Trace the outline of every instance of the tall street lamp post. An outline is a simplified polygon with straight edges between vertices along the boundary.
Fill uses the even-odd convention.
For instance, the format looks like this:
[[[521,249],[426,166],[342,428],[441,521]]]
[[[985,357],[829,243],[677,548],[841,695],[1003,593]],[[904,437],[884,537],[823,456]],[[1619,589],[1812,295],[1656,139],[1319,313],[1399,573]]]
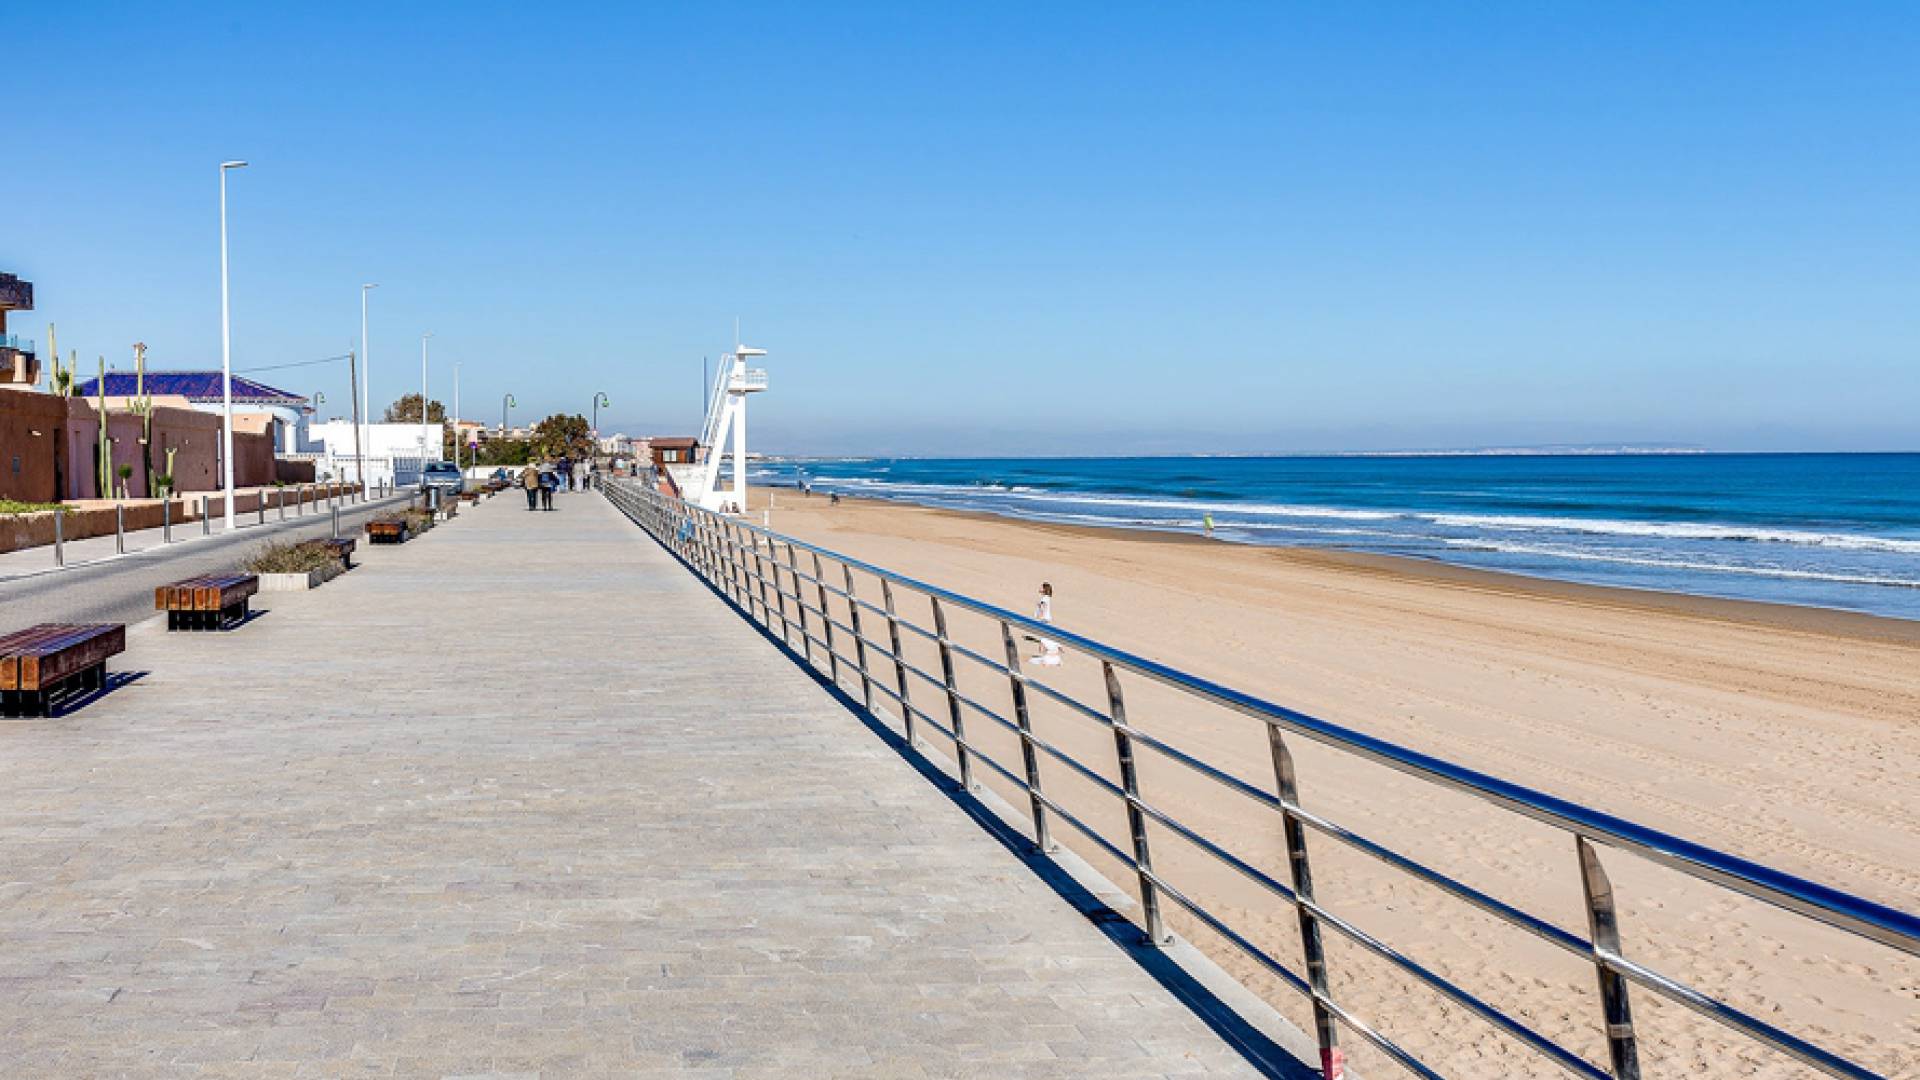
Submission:
[[[501,437],[505,439],[508,429],[508,408],[517,406],[517,402],[510,392],[503,396],[503,409],[502,414]]]
[[[370,346],[368,340],[368,294],[371,290],[379,287],[378,283],[370,283],[361,285],[362,317],[360,352],[360,401],[361,407],[360,414],[366,424],[370,426],[373,421],[370,407]],[[372,443],[370,429],[368,435],[368,444]],[[356,422],[356,438],[360,434]]]
[[[428,342],[432,335],[431,331],[422,334],[421,342],[422,348],[422,383],[420,407],[422,415],[421,419],[422,455],[422,469],[429,453],[428,400]],[[437,453],[433,456],[437,459]]]
[[[604,392],[597,392],[593,401],[593,414],[592,431],[593,437],[597,440],[599,436],[597,417],[598,409],[604,405],[610,407],[610,400]]]
[[[453,444],[455,465],[459,467],[461,459],[461,446],[462,434],[459,429],[460,401],[460,376],[461,364],[456,361],[454,379],[454,410],[448,421],[453,425]]]
[[[227,174],[229,170],[246,167],[246,161],[225,161],[219,165],[220,188],[221,286],[223,389],[224,526],[230,533],[234,527],[234,483],[235,469],[233,449],[228,244],[227,211]]]

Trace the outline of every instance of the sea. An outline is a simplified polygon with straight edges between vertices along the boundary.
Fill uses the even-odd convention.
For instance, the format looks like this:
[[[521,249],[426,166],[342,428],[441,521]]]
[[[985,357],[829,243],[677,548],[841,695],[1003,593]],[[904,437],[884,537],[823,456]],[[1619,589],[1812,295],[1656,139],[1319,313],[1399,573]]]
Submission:
[[[1920,620],[1920,454],[1602,454],[1584,453],[1282,457],[1018,458],[957,459],[861,458],[765,460],[755,463],[753,482],[789,488],[808,482],[817,496],[835,493],[1067,524],[1201,534],[1210,515],[1216,540],[1255,545],[1312,547],[1402,556],[1565,581],[1850,610]]]

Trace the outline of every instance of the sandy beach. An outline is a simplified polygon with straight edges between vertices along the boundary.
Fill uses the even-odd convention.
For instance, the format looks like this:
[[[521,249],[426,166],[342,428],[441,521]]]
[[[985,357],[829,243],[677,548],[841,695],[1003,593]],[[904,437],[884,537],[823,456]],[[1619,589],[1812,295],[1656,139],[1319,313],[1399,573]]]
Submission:
[[[1046,525],[902,505],[776,493],[774,529],[1021,612],[1031,612],[1039,582],[1053,583],[1058,625],[1350,727],[1910,911],[1920,888],[1920,624],[1838,612],[1551,583],[1384,557],[1235,545],[1192,537]],[[1602,852],[1621,900],[1625,953],[1790,1030],[1896,1076],[1920,1074],[1920,962],[1616,852]],[[1321,902],[1432,969],[1600,1062],[1605,1060],[1592,967],[1329,841],[1311,844]],[[1296,739],[1303,802],[1311,809],[1585,937],[1573,843],[1565,834]],[[1334,995],[1350,1009],[1449,1075],[1563,1075],[1468,1014],[1336,937],[1329,958]],[[1636,990],[1633,1001],[1647,1075],[1801,1076],[1805,1067],[1722,1032],[1683,1009]],[[1285,877],[1277,818],[1157,758],[1142,765],[1143,796],[1267,872]],[[1259,725],[1144,684],[1126,685],[1133,723],[1269,789],[1271,765]],[[1153,833],[1155,866],[1290,966],[1299,955],[1293,910],[1163,832]],[[1111,777],[1112,738],[1056,705],[1035,705],[1036,732]],[[1057,766],[1045,772],[1050,793],[1124,848],[1125,819],[1113,801]],[[1171,921],[1304,1027],[1303,1002],[1189,918]],[[1045,681],[1083,701],[1105,705],[1099,665],[1071,654]],[[987,655],[1002,655],[998,627],[971,616],[955,621],[955,638]],[[962,689],[994,708],[1008,704],[1006,681],[962,668]],[[1063,825],[1054,834],[1122,884],[1119,867]],[[1367,1076],[1397,1075],[1395,1068],[1350,1038],[1349,1059]],[[1017,742],[982,731],[980,742],[1018,771]],[[933,649],[915,643],[908,657],[937,672]]]

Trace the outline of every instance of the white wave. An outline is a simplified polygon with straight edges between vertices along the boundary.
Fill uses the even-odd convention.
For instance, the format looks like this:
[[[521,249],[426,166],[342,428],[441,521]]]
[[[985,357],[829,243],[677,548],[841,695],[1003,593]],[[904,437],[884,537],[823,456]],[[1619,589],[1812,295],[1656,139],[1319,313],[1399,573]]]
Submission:
[[[1445,539],[1442,543],[1460,550],[1472,550],[1505,554],[1525,554],[1580,561],[1641,566],[1665,569],[1734,574],[1781,579],[1806,580],[1885,587],[1920,588],[1920,581],[1876,575],[1838,573],[1710,562],[1695,560],[1665,559],[1538,545],[1466,539]]]
[[[1656,538],[1767,542],[1920,555],[1920,539],[1909,539],[1712,523],[1655,522],[1539,516],[1454,514],[1437,513],[1415,515],[1423,520],[1445,527],[1505,531],[1544,531]]]

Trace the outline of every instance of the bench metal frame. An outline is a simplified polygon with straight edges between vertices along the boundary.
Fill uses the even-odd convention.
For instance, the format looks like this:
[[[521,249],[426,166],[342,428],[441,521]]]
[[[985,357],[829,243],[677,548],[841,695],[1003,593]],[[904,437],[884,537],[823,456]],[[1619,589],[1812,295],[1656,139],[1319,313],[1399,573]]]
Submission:
[[[1344,1005],[1330,989],[1324,935],[1330,932],[1387,963],[1567,1073],[1592,1080],[1632,1080],[1641,1074],[1629,989],[1635,986],[1691,1010],[1730,1031],[1827,1075],[1869,1080],[1877,1073],[1625,955],[1617,903],[1599,848],[1626,853],[1905,953],[1920,957],[1919,917],[1296,711],[1007,610],[659,493],[645,482],[612,479],[602,487],[609,501],[753,620],[786,643],[790,655],[839,687],[843,668],[856,676],[859,699],[874,717],[903,728],[910,746],[929,728],[951,745],[962,784],[972,790],[980,766],[1027,794],[1036,845],[1049,851],[1051,822],[1070,827],[1136,877],[1147,940],[1167,941],[1162,909],[1170,902],[1311,1002],[1324,1076],[1340,1075],[1342,1031],[1353,1034],[1421,1078],[1442,1076]],[[1599,997],[1596,1019],[1606,1039],[1607,1062],[1599,1065],[1465,989],[1315,899],[1309,838],[1343,845],[1593,965]],[[1567,832],[1587,912],[1586,936],[1570,931],[1306,809],[1288,740],[1302,738]],[[1267,729],[1274,786],[1255,785],[1129,725],[1122,676],[1150,681],[1262,723]],[[1274,813],[1283,831],[1289,865],[1283,877],[1244,861],[1143,794],[1134,758],[1144,750]],[[1149,840],[1173,838],[1221,863],[1296,911],[1305,971],[1296,973],[1154,867]],[[1106,701],[1084,703],[1022,671],[1016,641],[1023,631],[1101,664]],[[1034,732],[1028,704],[1039,697],[1113,734],[1117,784]],[[1130,851],[1119,847],[1045,793],[1041,764],[1065,769],[1125,806]],[[959,660],[1005,678],[1012,693],[1012,718],[961,692],[954,674]],[[946,626],[950,609],[997,622],[1005,648],[1004,662],[954,641]],[[970,716],[996,725],[1019,738],[1020,762],[998,762],[966,734]],[[935,644],[943,670],[927,672],[904,658],[902,632]],[[926,597],[935,625],[924,627],[897,614],[896,589]],[[855,594],[855,572],[879,580],[881,604]],[[942,700],[940,709],[927,711],[909,693],[914,680]],[[884,641],[863,633],[862,612],[886,622]],[[851,616],[845,623],[828,609],[827,596],[840,596]],[[855,645],[851,656],[837,648],[842,639]]]

